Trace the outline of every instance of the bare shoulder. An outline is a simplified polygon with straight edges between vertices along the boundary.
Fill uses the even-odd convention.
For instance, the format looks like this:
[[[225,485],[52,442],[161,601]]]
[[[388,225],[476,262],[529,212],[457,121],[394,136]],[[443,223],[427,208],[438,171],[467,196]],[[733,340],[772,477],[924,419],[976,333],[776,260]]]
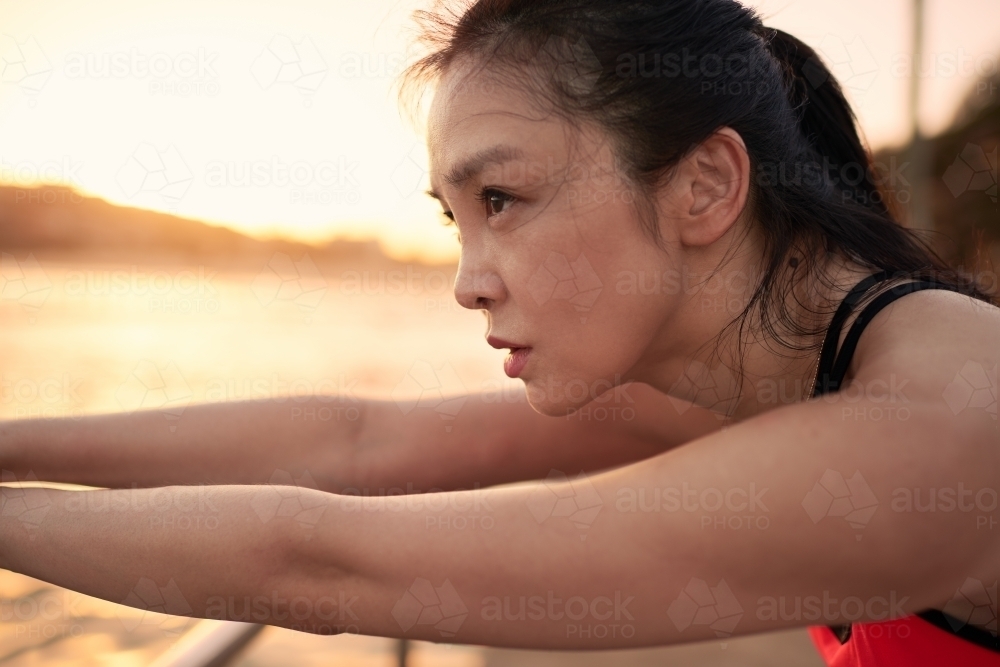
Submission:
[[[972,390],[985,389],[992,391],[993,415],[995,419],[997,363],[1000,359],[1000,308],[952,291],[931,289],[911,293],[897,299],[881,310],[871,321],[860,338],[848,377],[863,383],[894,376],[898,383],[907,382],[909,399],[953,402],[961,398],[952,387],[967,384]]]

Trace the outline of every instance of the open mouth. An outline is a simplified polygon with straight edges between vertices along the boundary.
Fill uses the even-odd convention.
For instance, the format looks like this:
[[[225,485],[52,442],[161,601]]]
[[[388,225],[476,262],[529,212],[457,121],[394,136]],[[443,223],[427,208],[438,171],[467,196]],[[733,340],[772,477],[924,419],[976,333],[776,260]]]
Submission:
[[[509,353],[504,362],[504,369],[505,373],[508,377],[515,378],[520,374],[527,362],[528,357],[532,349],[531,347],[522,345],[493,336],[487,336],[487,341],[490,346],[496,349],[508,349]]]

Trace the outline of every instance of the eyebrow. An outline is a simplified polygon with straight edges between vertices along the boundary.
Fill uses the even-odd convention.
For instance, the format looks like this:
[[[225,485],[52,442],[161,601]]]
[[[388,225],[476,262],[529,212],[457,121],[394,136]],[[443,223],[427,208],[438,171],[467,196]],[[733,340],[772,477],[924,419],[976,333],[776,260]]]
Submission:
[[[459,187],[478,174],[489,164],[498,164],[522,158],[525,154],[521,149],[505,144],[498,144],[475,153],[454,166],[444,177],[445,182],[455,187]],[[431,189],[426,191],[427,195],[435,199],[441,200],[440,194]]]

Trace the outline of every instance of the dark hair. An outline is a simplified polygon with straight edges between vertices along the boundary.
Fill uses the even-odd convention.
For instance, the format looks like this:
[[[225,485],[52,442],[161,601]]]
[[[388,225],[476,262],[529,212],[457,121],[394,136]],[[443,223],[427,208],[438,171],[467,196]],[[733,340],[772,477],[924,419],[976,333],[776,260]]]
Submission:
[[[724,126],[732,127],[745,141],[752,169],[749,203],[764,250],[760,278],[745,308],[729,325],[739,324],[741,336],[752,313],[757,312],[761,331],[781,342],[783,331],[808,337],[823,333],[822,317],[814,328],[795,321],[788,308],[788,292],[802,277],[813,276],[825,282],[823,259],[836,253],[874,271],[937,279],[978,300],[996,303],[968,274],[950,268],[918,234],[900,225],[894,205],[856,128],[856,119],[837,81],[812,49],[788,33],[765,27],[756,11],[733,0],[478,0],[461,11],[446,8],[416,13],[422,40],[432,50],[404,71],[401,100],[406,102],[412,87],[438,79],[457,59],[471,56],[495,76],[512,75],[515,84],[543,97],[550,108],[567,118],[594,121],[613,138],[621,167],[645,200],[684,155]],[[788,349],[816,349],[820,342],[803,346],[786,343]],[[541,78],[524,75],[530,68],[549,76]],[[644,224],[655,232],[655,220],[643,215]]]

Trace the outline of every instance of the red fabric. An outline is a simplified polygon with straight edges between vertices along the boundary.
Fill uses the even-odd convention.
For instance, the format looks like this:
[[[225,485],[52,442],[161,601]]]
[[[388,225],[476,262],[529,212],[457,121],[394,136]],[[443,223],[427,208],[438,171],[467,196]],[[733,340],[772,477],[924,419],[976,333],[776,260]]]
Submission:
[[[849,641],[842,645],[831,629],[825,626],[810,626],[808,631],[821,656],[829,667],[968,667],[1000,667],[1000,654],[953,635],[916,616],[909,616],[885,622],[854,623]]]

